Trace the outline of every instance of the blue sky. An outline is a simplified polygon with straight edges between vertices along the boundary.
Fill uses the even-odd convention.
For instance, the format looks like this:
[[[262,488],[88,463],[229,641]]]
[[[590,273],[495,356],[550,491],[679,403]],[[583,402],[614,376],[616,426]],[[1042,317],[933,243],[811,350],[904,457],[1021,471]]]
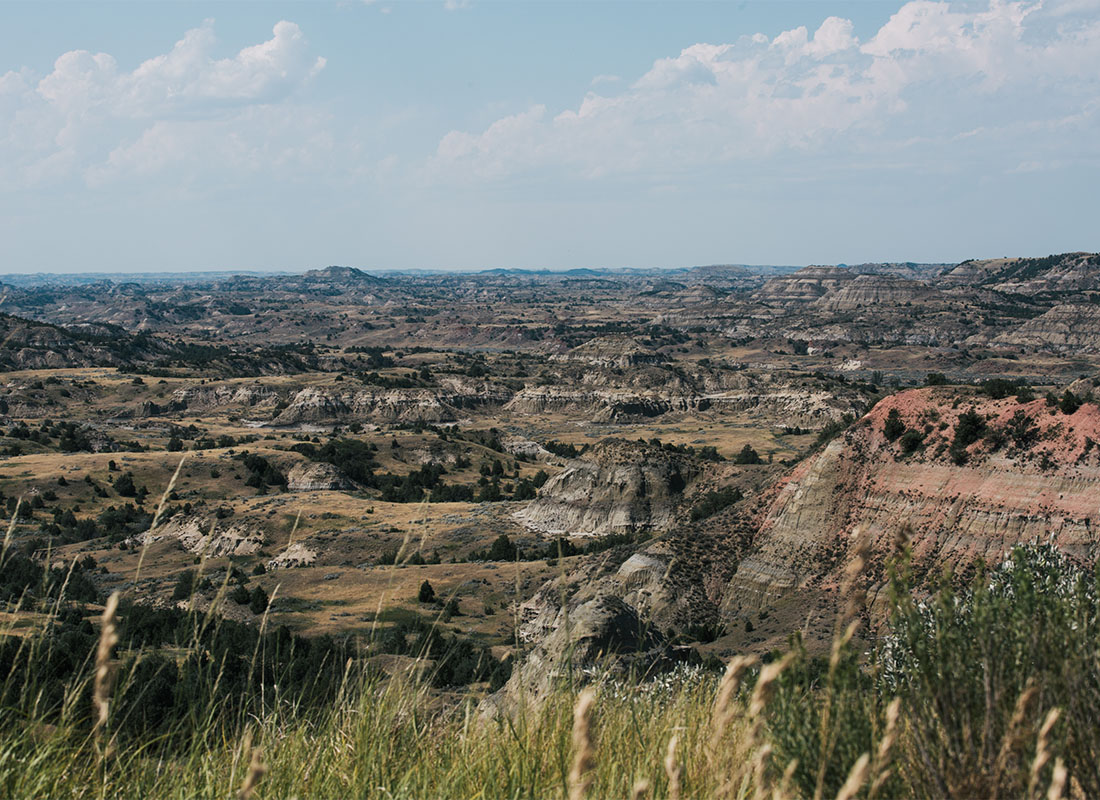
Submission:
[[[335,263],[380,268],[676,266],[710,263],[804,264],[896,260],[939,261],[1100,248],[1100,0],[945,2],[552,2],[548,1],[314,2],[0,3],[0,272],[303,269]]]

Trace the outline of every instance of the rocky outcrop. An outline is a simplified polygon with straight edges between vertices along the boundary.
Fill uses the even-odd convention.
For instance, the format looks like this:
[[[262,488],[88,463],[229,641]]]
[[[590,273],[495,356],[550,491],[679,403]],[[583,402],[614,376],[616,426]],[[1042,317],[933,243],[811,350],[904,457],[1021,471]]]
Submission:
[[[205,557],[241,556],[254,554],[260,550],[265,541],[265,535],[259,528],[246,522],[227,523],[199,515],[188,515],[180,513],[154,529],[138,535],[129,541],[131,545],[142,546],[166,540],[177,540],[186,551]]]
[[[174,409],[210,410],[226,406],[235,405],[250,407],[273,407],[279,402],[279,394],[273,388],[259,384],[244,385],[228,384],[205,384],[190,386],[176,390],[172,395]]]
[[[601,442],[548,481],[539,491],[538,497],[516,516],[527,527],[552,535],[573,535],[592,536],[616,533],[638,533],[665,530],[673,526],[681,509],[684,489],[697,473],[697,467],[690,458],[649,445],[612,439]]]
[[[0,313],[0,370],[45,369],[79,366],[117,366],[137,359],[158,355],[169,349],[161,340],[136,338],[121,329],[105,325],[92,325],[65,327],[47,324]]]
[[[354,483],[335,466],[326,462],[308,462],[296,464],[287,474],[287,490],[300,492],[321,491],[344,491],[356,488]]]
[[[617,672],[638,675],[673,665],[678,658],[660,631],[640,618],[634,608],[614,595],[584,593],[568,602],[565,609],[555,597],[556,583],[548,582],[539,593],[521,608],[521,614],[538,620],[537,624],[527,623],[521,628],[521,638],[534,645],[525,659],[517,665],[505,687],[483,703],[482,712],[487,714],[512,713],[520,706],[537,704],[547,696],[556,685],[569,680],[579,683],[588,681],[591,675]]]
[[[349,415],[350,407],[343,397],[318,387],[307,387],[297,393],[286,408],[281,411],[274,421],[275,425],[286,425],[307,422],[339,420],[345,419]]]
[[[512,413],[534,415],[549,413],[576,414],[600,422],[633,417],[655,417],[667,414],[736,413],[751,412],[760,420],[774,419],[777,424],[797,425],[815,427],[840,418],[854,409],[854,399],[848,399],[818,386],[810,388],[768,384],[757,384],[741,389],[702,386],[699,390],[649,391],[641,392],[617,390],[613,388],[572,388],[561,386],[528,387],[517,393],[507,405],[506,410]]]
[[[304,567],[313,565],[317,557],[317,552],[301,542],[293,542],[279,554],[267,562],[266,566],[268,570],[273,570]]]

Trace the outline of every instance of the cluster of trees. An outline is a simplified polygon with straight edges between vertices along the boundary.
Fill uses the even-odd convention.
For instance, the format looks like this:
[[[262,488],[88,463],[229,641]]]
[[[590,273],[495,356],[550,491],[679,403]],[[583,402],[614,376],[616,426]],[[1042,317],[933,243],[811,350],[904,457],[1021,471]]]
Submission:
[[[518,478],[514,484],[502,484],[501,480],[505,475],[504,464],[498,459],[482,465],[482,476],[477,485],[449,484],[442,481],[448,470],[441,464],[435,463],[426,464],[404,475],[375,472],[377,445],[350,438],[339,437],[331,439],[321,446],[310,442],[295,444],[292,449],[315,461],[327,462],[339,467],[347,476],[364,487],[377,489],[382,492],[381,500],[388,502],[421,502],[426,498],[431,502],[493,502],[507,499],[524,500],[533,498],[547,476],[543,471],[532,478]],[[466,432],[463,437],[493,449],[501,449],[498,430]],[[468,460],[460,459],[456,466],[469,466]]]
[[[620,546],[634,543],[639,540],[635,534],[611,534],[590,539],[583,545],[577,545],[567,538],[560,537],[548,542],[536,543],[529,547],[522,547],[514,542],[505,534],[500,534],[486,550],[476,550],[470,553],[466,560],[472,562],[497,561],[528,561],[543,560],[552,561],[559,558],[598,553]]]
[[[455,687],[488,680],[492,691],[499,689],[507,680],[511,673],[511,661],[500,661],[492,655],[490,648],[469,638],[443,632],[433,621],[417,616],[409,620],[403,621],[387,629],[376,642],[377,649],[384,653],[413,656],[433,660],[431,680],[437,687]],[[421,587],[419,595],[420,603],[435,603],[435,592],[426,581]],[[451,603],[457,604],[452,597]]]
[[[742,492],[736,487],[726,487],[706,493],[692,508],[690,514],[692,521],[699,521],[709,517],[739,502],[743,497]]]
[[[662,442],[658,437],[654,437],[649,440],[639,439],[639,442],[660,448],[665,451],[693,456],[707,461],[718,462],[726,460],[717,450],[715,446],[704,446],[698,449],[691,445],[668,443]],[[738,461],[734,463],[762,463],[758,461]],[[746,446],[751,451],[751,447]]]
[[[946,453],[956,465],[967,463],[969,447],[980,440],[985,440],[993,453],[1010,443],[1019,451],[1027,451],[1040,440],[1040,429],[1025,409],[1017,409],[1006,423],[993,426],[972,406],[959,415]],[[884,422],[883,433],[888,441],[898,443],[902,454],[907,455],[919,449],[932,429],[930,424],[922,430],[907,427],[895,407],[889,411]],[[1026,388],[1015,382],[986,381],[983,385],[983,392],[997,399],[1003,399],[1014,394],[1019,402],[1030,402],[1030,398],[1021,399],[1021,392]],[[1067,389],[1060,398],[1052,394],[1047,397],[1048,406],[1059,409],[1063,414],[1073,415],[1083,402]]]
[[[153,514],[131,503],[117,506],[110,505],[95,517],[77,517],[71,509],[54,508],[51,522],[42,523],[39,528],[40,534],[56,539],[63,543],[71,543],[106,537],[114,543],[130,537],[147,529],[152,522]]]
[[[264,457],[257,454],[250,453],[246,451],[235,456],[249,472],[249,476],[245,482],[247,486],[256,488],[263,492],[270,486],[285,488],[287,484],[286,476]]]

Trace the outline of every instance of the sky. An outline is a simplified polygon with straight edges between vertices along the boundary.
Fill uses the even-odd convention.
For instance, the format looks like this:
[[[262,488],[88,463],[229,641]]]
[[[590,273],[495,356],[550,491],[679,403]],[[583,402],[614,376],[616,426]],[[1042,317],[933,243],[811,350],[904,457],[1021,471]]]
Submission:
[[[253,2],[0,2],[0,273],[306,269],[336,264],[372,269],[675,267],[717,263],[798,265],[898,261],[952,262],[976,258],[1100,249],[1100,0],[701,2],[690,0],[481,0]]]

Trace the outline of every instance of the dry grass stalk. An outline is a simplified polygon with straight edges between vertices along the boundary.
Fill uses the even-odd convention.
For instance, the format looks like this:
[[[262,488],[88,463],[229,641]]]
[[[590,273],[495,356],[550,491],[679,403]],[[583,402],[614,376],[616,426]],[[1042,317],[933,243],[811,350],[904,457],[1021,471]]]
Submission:
[[[674,734],[669,741],[664,762],[664,767],[668,780],[668,800],[679,800],[681,793],[681,777],[682,769],[678,760],[678,734]]]
[[[2,546],[0,546],[0,564],[2,564],[10,547],[13,537],[22,503],[22,496],[16,500],[15,508],[8,526],[3,542]]]
[[[266,766],[262,759],[262,749],[256,746],[252,751],[249,769],[239,793],[240,800],[249,800],[253,795],[258,784],[267,770]]]
[[[799,763],[798,759],[792,759],[787,765],[781,778],[779,783],[774,787],[772,795],[772,800],[794,800],[795,796],[792,786],[795,773]]]
[[[94,730],[97,735],[108,725],[112,679],[114,674],[113,651],[119,640],[115,623],[120,594],[116,591],[110,595],[103,612],[100,635],[96,655],[96,664],[94,676],[93,699],[95,714]]]
[[[1031,765],[1027,797],[1035,797],[1039,784],[1040,777],[1043,770],[1049,762],[1052,755],[1050,748],[1050,740],[1052,731],[1060,716],[1061,711],[1057,708],[1053,708],[1048,713],[1041,727],[1037,741],[1035,757]]]
[[[913,536],[913,530],[911,525],[907,522],[903,522],[896,528],[893,542],[894,554],[899,557],[904,555],[909,546]]]
[[[1051,783],[1047,795],[1047,800],[1060,800],[1063,796],[1068,777],[1068,772],[1061,757],[1057,757],[1054,764]]]
[[[845,568],[840,590],[846,601],[843,611],[838,615],[832,645],[819,733],[821,745],[813,800],[822,800],[825,787],[826,768],[832,758],[836,735],[832,727],[832,709],[835,675],[845,649],[852,640],[859,626],[859,617],[866,604],[866,590],[859,584],[871,553],[871,538],[865,528],[853,533],[855,544],[852,556]]]
[[[763,714],[770,699],[774,693],[776,682],[784,670],[788,667],[795,657],[795,653],[788,653],[779,660],[766,665],[761,668],[757,682],[751,697],[749,708],[749,715],[755,726],[763,726]]]
[[[137,583],[146,554],[152,540],[152,535],[159,522],[169,496],[174,488],[186,459],[184,455],[180,460],[174,473],[163,493],[149,529],[145,535],[145,539],[135,570],[133,582]]]
[[[590,716],[595,697],[595,691],[588,687],[579,694],[575,707],[572,732],[573,758],[571,769],[568,776],[569,794],[570,800],[583,800],[591,782],[590,772],[594,764],[594,753],[590,732]]]
[[[753,761],[754,765],[753,776],[754,800],[765,800],[770,793],[770,785],[768,767],[773,749],[771,745],[766,743],[758,747]]]
[[[645,800],[648,796],[650,785],[647,779],[640,779],[634,783],[631,793],[631,800]]]
[[[727,730],[737,711],[737,707],[734,701],[743,681],[745,674],[758,663],[759,659],[754,655],[736,656],[730,662],[719,685],[711,720],[711,731],[710,750],[711,758],[717,751],[719,742]]]
[[[848,627],[850,622],[855,619],[862,610],[866,602],[866,592],[860,585],[860,579],[865,569],[871,553],[871,540],[869,534],[864,530],[855,534],[856,543],[852,558],[845,569],[841,589],[841,596],[848,598],[843,616],[838,622],[838,627]]]
[[[894,698],[887,707],[885,715],[885,728],[875,756],[872,773],[872,784],[870,790],[869,797],[874,798],[883,787],[889,777],[892,751],[897,738],[897,725],[900,713],[901,698]]]
[[[741,765],[742,774],[733,774],[718,794],[727,795],[737,786],[744,787],[749,776],[744,768],[751,764],[754,777],[755,797],[764,798],[768,791],[766,766],[771,753],[771,747],[764,740],[763,734],[765,721],[764,714],[768,703],[774,693],[776,682],[782,673],[795,658],[795,653],[788,653],[782,659],[763,666],[760,671],[749,704],[749,728],[745,743],[736,755],[736,760]]]
[[[1038,687],[1033,684],[1029,684],[1017,699],[1012,716],[1003,738],[994,766],[994,774],[1000,776],[1005,775],[1010,761],[1023,745],[1028,726],[1025,724],[1038,697],[1039,693]]]
[[[836,796],[836,800],[853,800],[858,794],[867,781],[870,771],[870,756],[867,752],[860,756],[852,767],[846,780]]]

